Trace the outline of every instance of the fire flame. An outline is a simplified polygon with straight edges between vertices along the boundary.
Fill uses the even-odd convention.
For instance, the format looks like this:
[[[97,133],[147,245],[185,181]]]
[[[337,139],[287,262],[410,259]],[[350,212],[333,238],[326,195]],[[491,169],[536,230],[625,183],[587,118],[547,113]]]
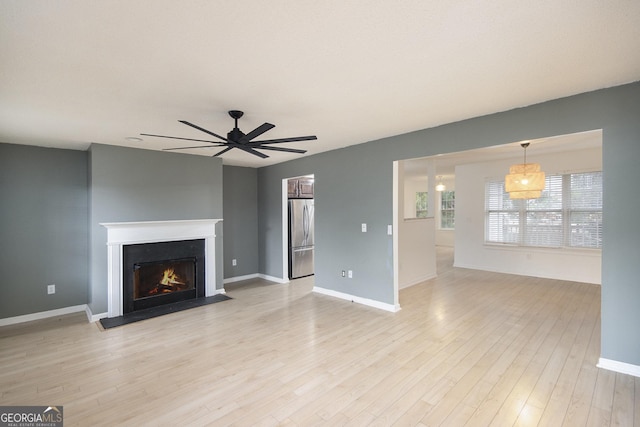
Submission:
[[[174,269],[171,268],[169,269],[164,270],[163,274],[163,278],[161,279],[160,284],[165,285],[180,285],[185,284],[178,280],[178,277],[176,273],[175,275]]]
[[[159,293],[169,293],[174,292],[180,289],[185,287],[185,283],[178,280],[179,276],[175,272],[173,268],[170,268],[163,271],[163,277],[160,281],[157,286],[148,292],[148,295],[155,295]]]

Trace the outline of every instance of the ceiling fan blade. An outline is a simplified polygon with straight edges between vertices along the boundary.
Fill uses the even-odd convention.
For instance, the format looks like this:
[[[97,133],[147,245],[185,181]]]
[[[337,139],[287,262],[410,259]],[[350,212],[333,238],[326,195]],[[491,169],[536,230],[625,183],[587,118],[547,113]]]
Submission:
[[[317,140],[317,136],[303,136],[299,137],[295,137],[275,139],[270,140],[256,141],[252,141],[249,145],[254,145],[271,144],[289,142],[303,141],[312,140]]]
[[[301,154],[305,154],[307,150],[295,149],[279,147],[259,146],[255,147],[256,148],[267,150],[296,153]]]
[[[244,145],[241,145],[237,147],[237,148],[241,149],[247,152],[257,156],[264,159],[269,157],[268,155],[261,153],[251,148]]]
[[[263,124],[247,134],[244,137],[240,138],[239,142],[244,143],[245,143],[261,135],[271,129],[275,127],[275,125],[269,123],[265,123]]]
[[[220,139],[224,141],[228,141],[228,139],[196,125],[189,122],[183,120],[179,120],[179,122],[189,126],[206,133]]]
[[[235,121],[234,129],[228,133],[226,138],[185,120],[179,120],[179,122],[193,128],[219,139],[220,141],[216,141],[151,134],[140,134],[144,136],[156,137],[199,142],[211,144],[207,145],[169,148],[163,149],[164,151],[219,147],[225,147],[212,156],[216,157],[220,156],[235,148],[239,149],[263,159],[270,157],[259,150],[267,150],[303,154],[307,152],[306,150],[281,147],[271,147],[265,145],[290,142],[316,140],[317,136],[305,136],[273,139],[260,141],[253,141],[253,140],[276,126],[266,122],[245,135],[238,127],[238,120],[244,113],[239,110],[232,110],[228,113]]]
[[[230,148],[237,148],[257,156],[264,159],[269,157],[268,155],[261,153],[255,150],[251,147],[247,145],[243,144],[235,143],[231,142],[227,144]]]
[[[227,145],[223,143],[215,143],[215,145],[201,146],[180,147],[172,148],[166,148],[161,150],[165,151],[182,150],[188,149],[203,148],[208,148],[221,147]]]
[[[228,146],[228,147],[213,155],[213,157],[217,157],[227,152],[233,148],[235,148],[232,146]]]
[[[208,142],[214,144],[218,144],[218,142],[217,141],[213,141],[197,139],[186,138],[169,136],[160,135],[150,134],[141,133],[140,135],[147,136],[157,137],[175,139],[191,141],[204,142]]]

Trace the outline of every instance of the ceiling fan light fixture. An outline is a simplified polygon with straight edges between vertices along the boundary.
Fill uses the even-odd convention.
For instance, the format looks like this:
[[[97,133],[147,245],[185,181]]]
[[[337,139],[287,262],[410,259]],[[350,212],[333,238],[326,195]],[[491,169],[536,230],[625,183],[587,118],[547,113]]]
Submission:
[[[168,148],[162,150],[166,151],[179,150],[200,148],[225,147],[221,150],[212,156],[217,157],[235,148],[264,159],[270,156],[256,150],[263,150],[302,154],[306,153],[306,150],[281,147],[273,147],[272,144],[292,142],[318,140],[315,135],[273,139],[267,140],[253,140],[276,126],[270,123],[264,123],[245,135],[238,127],[238,120],[245,114],[239,110],[229,110],[228,113],[230,117],[234,119],[234,128],[224,137],[197,125],[184,120],[179,120],[179,122],[212,136],[220,141],[214,141],[143,133],[140,135],[165,138],[192,141],[205,142],[214,145],[205,145],[184,147]]]

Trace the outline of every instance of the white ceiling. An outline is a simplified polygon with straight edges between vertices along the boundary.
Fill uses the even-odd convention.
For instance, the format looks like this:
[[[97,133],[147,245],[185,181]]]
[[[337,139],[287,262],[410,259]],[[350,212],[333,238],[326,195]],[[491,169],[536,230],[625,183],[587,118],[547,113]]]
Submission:
[[[233,126],[228,109],[245,110],[239,126],[246,133],[266,121],[277,125],[259,140],[315,134],[318,141],[287,143],[286,147],[308,149],[307,155],[490,113],[507,110],[565,96],[640,80],[640,2],[629,0],[586,0],[578,2],[543,0],[529,2],[460,0],[350,1],[250,0],[242,1],[202,0],[0,0],[0,142],[85,150],[92,143],[159,149],[194,145],[190,142],[148,137],[139,143],[126,140],[143,132],[207,140],[210,136],[177,122],[184,119],[224,136]],[[223,155],[224,164],[258,167],[297,158],[301,155],[269,152],[265,161],[237,149]],[[213,155],[219,147],[181,151],[197,155]]]

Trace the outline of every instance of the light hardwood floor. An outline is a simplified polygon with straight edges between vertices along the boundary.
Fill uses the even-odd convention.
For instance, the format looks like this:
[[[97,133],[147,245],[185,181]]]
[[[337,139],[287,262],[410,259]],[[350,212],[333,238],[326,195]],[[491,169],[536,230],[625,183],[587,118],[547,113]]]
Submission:
[[[282,286],[259,280],[226,286],[232,300],[104,331],[80,314],[0,328],[0,405],[63,405],[66,426],[163,425],[277,425],[308,426],[313,425],[540,426],[640,426],[640,379],[596,368],[600,344],[600,286],[451,268],[451,252],[444,252],[438,262],[439,278],[403,290],[400,296],[401,312],[390,313],[311,292],[313,281],[305,278]]]

